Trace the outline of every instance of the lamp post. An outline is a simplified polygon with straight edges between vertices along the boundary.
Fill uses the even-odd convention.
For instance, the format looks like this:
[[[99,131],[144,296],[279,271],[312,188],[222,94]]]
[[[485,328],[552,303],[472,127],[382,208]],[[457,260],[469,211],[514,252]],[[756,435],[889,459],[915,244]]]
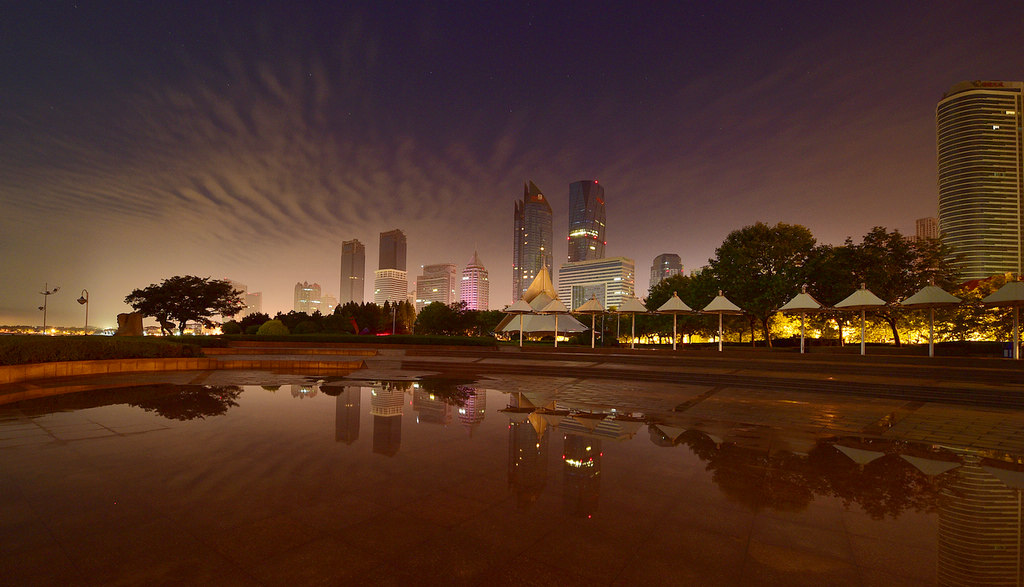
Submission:
[[[88,328],[89,296],[89,292],[83,288],[81,296],[77,300],[78,304],[85,305],[85,328],[84,330],[85,334],[88,334]]]
[[[44,283],[44,291],[38,293],[44,296],[44,304],[38,308],[43,312],[43,334],[46,335],[47,305],[48,297],[58,292],[60,288],[56,286],[52,289],[48,289],[48,283]]]

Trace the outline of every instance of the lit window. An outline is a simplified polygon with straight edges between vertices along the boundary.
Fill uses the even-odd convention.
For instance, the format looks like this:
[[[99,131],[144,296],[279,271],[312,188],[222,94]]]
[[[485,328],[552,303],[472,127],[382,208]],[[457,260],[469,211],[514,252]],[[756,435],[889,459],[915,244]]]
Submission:
[[[993,125],[992,128],[993,130],[997,130],[1001,128],[1000,127],[999,125]]]

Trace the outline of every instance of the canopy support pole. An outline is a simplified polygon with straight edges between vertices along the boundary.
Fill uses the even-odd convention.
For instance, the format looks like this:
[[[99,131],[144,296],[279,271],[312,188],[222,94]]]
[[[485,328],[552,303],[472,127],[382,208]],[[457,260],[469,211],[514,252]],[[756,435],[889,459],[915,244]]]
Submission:
[[[722,343],[723,321],[723,315],[720,311],[719,316],[719,321],[718,344],[718,348],[719,352],[722,352]]]
[[[865,338],[866,334],[865,321],[865,310],[861,309],[861,351],[860,353],[863,357],[866,353],[866,343]]]
[[[673,351],[675,351],[677,345],[676,341],[677,337],[677,315],[673,313]]]
[[[557,330],[558,322],[558,316],[557,312],[554,316],[554,348],[558,348],[558,328]]]
[[[595,326],[596,314],[591,313],[592,319],[592,325],[591,329],[592,333],[592,341],[591,348],[594,349],[595,347]]]
[[[522,348],[523,344],[523,315],[524,314],[520,313],[520,318],[519,341],[519,347]]]
[[[934,357],[934,308],[929,308],[929,356],[930,358]]]
[[[805,312],[801,311],[801,338],[800,353],[803,354],[805,353],[805,328],[804,324],[805,316]]]
[[[635,313],[631,313],[631,343],[630,348],[634,350],[635,336]]]

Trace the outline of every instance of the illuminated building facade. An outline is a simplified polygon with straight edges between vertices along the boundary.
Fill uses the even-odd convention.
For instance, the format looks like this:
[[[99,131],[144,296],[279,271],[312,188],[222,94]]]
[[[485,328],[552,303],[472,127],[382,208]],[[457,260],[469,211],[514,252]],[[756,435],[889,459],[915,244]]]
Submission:
[[[558,298],[571,309],[577,308],[595,295],[604,308],[617,307],[627,298],[634,295],[635,287],[634,260],[623,257],[614,257],[592,260],[566,263],[559,269],[558,288]]]
[[[339,302],[343,305],[349,302],[360,304],[364,302],[365,258],[365,247],[357,238],[350,241],[344,241],[342,245],[340,289],[339,294]]]
[[[553,266],[552,250],[553,244],[552,211],[548,202],[537,186],[531,181],[524,185],[524,200],[515,202],[514,221],[513,280],[512,302],[519,300],[542,268]]]
[[[417,277],[416,288],[415,310],[419,312],[430,303],[437,302],[447,305],[455,303],[457,292],[456,265],[449,263],[441,264],[427,265],[423,267],[423,273]]]
[[[485,311],[489,310],[489,285],[488,272],[480,261],[475,251],[473,256],[462,272],[459,289],[459,300],[466,303],[466,309]]]
[[[235,319],[240,319],[252,314],[262,312],[262,292],[246,292],[244,295],[244,301],[246,306]]]
[[[373,453],[388,456],[394,456],[399,452],[401,441],[401,434],[402,416],[405,394],[401,384],[390,384],[386,383],[371,389],[371,415],[373,419]]]
[[[299,282],[294,286],[294,306],[293,308],[295,312],[304,312],[311,315],[314,312],[320,310],[322,294],[320,285],[316,283]]]
[[[600,492],[600,480],[602,452],[600,439],[573,434],[566,434],[563,438],[563,512],[568,515],[578,517],[591,517],[597,510]]]
[[[396,229],[391,231],[380,233],[379,256],[379,269],[375,271],[374,288],[374,303],[380,307],[386,302],[393,303],[407,299],[408,289],[408,277],[406,271],[406,235],[400,230]]]
[[[683,266],[679,254],[665,253],[654,258],[651,269],[650,286],[653,287],[665,278],[675,275],[680,275],[683,271]]]
[[[943,97],[936,109],[939,208],[939,225],[944,241],[952,250],[954,266],[959,269],[961,280],[984,279],[996,274],[1022,272],[1022,247],[1024,243],[1024,158],[1024,144],[1022,140],[1022,97],[1024,82],[975,81],[956,84]]]
[[[408,278],[405,271],[394,269],[383,269],[375,271],[374,288],[374,303],[379,306],[383,306],[385,302],[393,303],[407,299]]]
[[[605,203],[604,188],[595,180],[582,180],[569,185],[568,262],[584,261],[605,258]]]

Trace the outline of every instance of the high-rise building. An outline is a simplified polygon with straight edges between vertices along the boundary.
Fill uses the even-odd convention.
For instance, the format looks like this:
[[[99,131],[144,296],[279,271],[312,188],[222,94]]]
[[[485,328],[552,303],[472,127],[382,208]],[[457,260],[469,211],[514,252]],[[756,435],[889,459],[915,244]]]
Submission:
[[[513,285],[512,302],[519,300],[544,266],[550,269],[553,265],[552,250],[553,244],[552,209],[544,196],[533,182],[529,181],[524,186],[524,197],[522,201],[516,201],[514,216]]]
[[[415,307],[417,312],[421,311],[426,306],[434,302],[439,302],[445,305],[450,305],[456,300],[457,290],[456,265],[449,263],[423,266],[423,274],[417,277]]]
[[[379,260],[379,269],[375,271],[374,290],[374,304],[383,305],[385,301],[393,303],[407,299],[408,285],[408,279],[406,271],[406,235],[400,230],[396,229],[391,231],[380,233]]]
[[[679,254],[665,253],[659,255],[654,258],[651,269],[650,286],[653,287],[665,278],[675,275],[680,275],[683,271],[683,266]]]
[[[294,290],[294,306],[293,308],[295,312],[304,312],[311,315],[316,311],[320,310],[322,294],[321,287],[318,283],[312,283],[302,282],[296,284]]]
[[[936,110],[939,208],[939,225],[944,241],[950,248],[962,280],[984,279],[996,274],[1022,271],[1024,236],[1024,145],[1022,139],[1024,82],[974,81],[958,83],[945,93]]]
[[[603,187],[595,180],[584,180],[570,184],[569,191],[568,261],[573,262],[600,259],[605,257],[605,199]]]
[[[350,241],[344,241],[342,245],[341,270],[339,297],[339,302],[343,305],[348,302],[363,303],[364,299],[365,259],[365,247],[357,238]]]
[[[924,218],[920,218],[915,221],[915,239],[919,240],[928,239],[938,239],[940,235],[939,229],[938,218],[934,217],[926,217]]]
[[[379,264],[378,269],[396,269],[402,271],[406,271],[406,265],[407,247],[406,236],[403,231],[397,229],[380,233],[379,254]]]
[[[489,285],[488,272],[479,259],[476,251],[462,272],[459,299],[467,304],[465,309],[487,311],[489,308]]]
[[[585,261],[566,263],[560,268],[558,282],[558,298],[571,309],[577,308],[595,295],[603,307],[618,306],[628,297],[634,295],[635,288],[634,261],[623,256]]]
[[[323,294],[321,299],[320,310],[322,314],[329,315],[333,313],[338,304],[337,298],[330,294]]]
[[[383,306],[385,302],[395,303],[407,299],[407,290],[408,286],[407,273],[404,271],[393,269],[384,269],[375,271],[375,280],[374,303],[379,306]]]
[[[244,295],[244,301],[246,306],[238,316],[236,316],[236,319],[240,319],[252,314],[262,312],[262,292],[246,292]]]

